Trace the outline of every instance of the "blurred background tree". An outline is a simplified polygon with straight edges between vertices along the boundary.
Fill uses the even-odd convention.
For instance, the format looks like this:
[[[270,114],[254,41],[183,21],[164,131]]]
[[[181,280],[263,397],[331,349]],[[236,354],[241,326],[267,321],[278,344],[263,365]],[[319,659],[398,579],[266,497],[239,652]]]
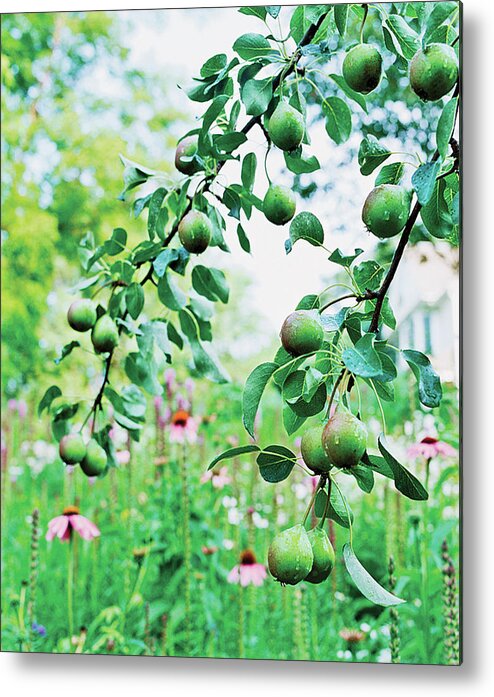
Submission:
[[[75,281],[78,271],[76,248],[81,237],[90,229],[97,239],[104,231],[124,225],[132,237],[138,228],[129,220],[128,207],[117,199],[121,189],[121,171],[116,158],[119,151],[143,159],[165,171],[169,168],[167,152],[175,143],[175,137],[167,131],[168,125],[183,117],[166,103],[166,86],[162,78],[149,71],[146,75],[128,65],[128,51],[121,42],[122,25],[116,13],[42,13],[7,15],[2,17],[2,205],[2,338],[3,358],[2,387],[9,397],[45,370],[46,323],[42,323],[54,283],[61,287]],[[148,116],[147,135],[144,139],[135,122],[141,122]]]

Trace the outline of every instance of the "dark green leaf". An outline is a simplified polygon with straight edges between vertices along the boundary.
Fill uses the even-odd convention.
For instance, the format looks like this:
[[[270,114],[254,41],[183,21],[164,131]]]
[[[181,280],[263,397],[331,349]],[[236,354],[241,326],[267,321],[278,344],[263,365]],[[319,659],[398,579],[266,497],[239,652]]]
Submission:
[[[338,247],[334,252],[330,255],[329,260],[335,263],[344,267],[349,268],[355,259],[362,254],[364,250],[359,248],[356,248],[353,255],[344,256]]]
[[[401,15],[392,14],[385,20],[385,24],[396,38],[400,47],[402,55],[408,60],[412,59],[415,54],[420,48],[420,41],[417,34]]]
[[[305,417],[313,416],[321,412],[324,408],[327,396],[327,391],[325,383],[320,384],[310,400],[306,401],[303,397],[305,380],[305,371],[301,370],[297,370],[290,373],[283,384],[283,397],[286,402],[289,403],[290,407],[298,416]]]
[[[218,54],[213,56],[206,61],[201,68],[200,73],[202,78],[208,78],[218,74],[226,67],[227,63],[227,58],[226,54]]]
[[[448,152],[450,140],[453,134],[456,113],[457,105],[457,98],[448,101],[444,107],[439,119],[437,127],[436,136],[437,148],[442,159],[446,158]]]
[[[276,19],[278,16],[280,12],[281,8],[281,6],[266,6],[266,9],[268,13],[272,18]]]
[[[340,4],[336,4],[334,7],[334,15],[335,23],[337,27],[339,34],[343,37],[345,33],[346,29],[347,20],[349,5],[345,3]]]
[[[326,131],[331,138],[336,144],[340,144],[348,140],[351,132],[352,124],[351,111],[345,102],[338,97],[328,97],[322,104],[322,109],[326,119]]]
[[[420,501],[428,499],[428,493],[417,478],[397,461],[386,448],[384,437],[381,433],[378,439],[378,446],[380,451],[393,473],[396,489],[410,499]]]
[[[260,58],[264,58],[269,56],[276,55],[277,52],[273,51],[272,47],[264,36],[254,33],[247,33],[238,38],[233,45],[233,49],[242,59],[250,61]]]
[[[354,278],[360,293],[364,294],[367,290],[374,291],[378,289],[385,274],[385,269],[374,260],[367,260],[357,265],[353,270]]]
[[[144,291],[142,287],[139,283],[132,283],[125,289],[125,300],[127,309],[131,317],[135,320],[140,314],[144,306]]]
[[[365,96],[355,91],[349,87],[342,75],[333,73],[328,76],[338,85],[338,86],[344,93],[348,97],[353,101],[354,101],[367,113],[368,110],[366,101]],[[345,8],[345,5],[340,6]]]
[[[153,240],[156,226],[163,201],[167,192],[165,188],[161,187],[154,191],[149,202],[148,219],[148,233],[151,240]]]
[[[237,226],[237,234],[240,246],[245,252],[250,253],[251,249],[250,242],[240,222]]]
[[[242,409],[243,415],[243,424],[249,434],[254,438],[254,422],[262,395],[266,386],[274,372],[279,366],[275,363],[271,362],[267,362],[257,366],[248,377],[244,388]]]
[[[382,366],[380,358],[374,347],[375,334],[369,333],[363,336],[358,340],[353,348],[348,348],[343,351],[342,358],[345,365],[350,371],[356,375],[366,378],[377,377],[382,371]]]
[[[358,161],[362,175],[369,175],[390,156],[391,152],[386,147],[381,145],[377,139],[374,136],[370,135],[361,141],[358,153]]]
[[[305,211],[295,216],[291,222],[290,227],[290,240],[293,245],[297,240],[302,239],[307,241],[314,246],[320,246],[324,241],[324,230],[318,218],[310,212]]]
[[[384,184],[394,184],[396,185],[400,183],[403,177],[404,171],[404,162],[398,162],[383,166],[376,178],[375,185],[378,186]]]
[[[401,604],[406,601],[394,595],[381,586],[366,570],[358,560],[350,544],[346,543],[343,548],[343,557],[346,568],[355,585],[366,598],[375,604],[387,607]]]
[[[426,205],[422,207],[420,213],[422,221],[430,234],[437,238],[443,239],[448,237],[451,233],[453,225],[453,221],[445,198],[446,185],[444,179],[436,180],[436,182],[432,196]]]
[[[273,77],[268,77],[261,80],[250,79],[243,86],[241,93],[241,98],[246,108],[246,114],[254,116],[260,116],[266,111],[272,98],[273,90]]]
[[[421,403],[430,408],[438,407],[441,401],[442,395],[442,390],[440,378],[433,368],[428,358],[423,353],[413,350],[403,350],[402,354],[412,370],[418,383],[419,397]]]
[[[413,173],[411,181],[419,202],[422,206],[426,205],[429,201],[433,193],[436,180],[440,167],[440,161],[436,160],[435,162],[429,162],[422,165]]]
[[[295,465],[296,457],[294,453],[286,447],[277,445],[270,445],[259,453],[256,459],[261,475],[265,481],[272,483],[280,482],[287,478]]]
[[[72,352],[74,348],[78,347],[81,345],[79,341],[71,341],[71,342],[67,344],[62,348],[61,355],[57,358],[54,361],[56,365],[61,364],[59,363]]]
[[[252,152],[247,154],[244,158],[242,163],[241,176],[242,183],[245,189],[251,192],[253,188],[254,184],[257,164],[257,159],[256,154]]]
[[[349,504],[343,497],[343,495],[334,485],[331,489],[330,502],[328,512],[328,518],[333,520],[342,527],[349,528],[354,519],[353,513]],[[316,496],[315,506],[314,510],[316,517],[320,518],[323,516],[327,500],[327,492],[321,489]]]
[[[208,471],[212,469],[220,462],[224,460],[234,458],[240,455],[260,451],[259,446],[252,444],[248,445],[235,447],[225,451],[214,459],[210,464],[208,468]]]
[[[229,294],[229,290],[224,273],[217,269],[207,267],[200,265],[196,265],[193,270],[191,279],[194,289],[201,295],[214,302],[220,300],[224,303],[228,303]]]
[[[287,168],[292,172],[296,174],[310,173],[320,169],[320,164],[318,160],[314,155],[310,156],[303,156],[302,148],[298,148],[295,152],[284,152],[284,157]]]
[[[127,235],[126,231],[122,228],[114,228],[111,238],[104,243],[104,252],[110,256],[114,256],[121,253],[125,248],[127,240]]]
[[[62,395],[62,393],[59,387],[55,385],[48,388],[39,403],[38,408],[38,416],[41,416],[44,410],[49,410],[53,401]]]
[[[160,301],[169,309],[177,311],[183,309],[187,303],[187,296],[178,287],[168,273],[167,273],[159,279],[157,290]]]
[[[263,21],[266,17],[266,12],[267,8],[263,6],[250,6],[246,7],[241,7],[238,12],[245,15],[251,15],[259,18]]]
[[[206,377],[212,381],[222,384],[229,381],[229,376],[223,368],[218,362],[204,347],[199,338],[198,329],[196,323],[189,313],[181,310],[179,314],[180,325],[183,332],[188,340],[191,350],[195,368],[200,375]]]
[[[318,21],[322,14],[329,12],[329,5],[298,5],[292,15],[290,23],[290,33],[296,43],[299,44],[305,34],[310,27]]]

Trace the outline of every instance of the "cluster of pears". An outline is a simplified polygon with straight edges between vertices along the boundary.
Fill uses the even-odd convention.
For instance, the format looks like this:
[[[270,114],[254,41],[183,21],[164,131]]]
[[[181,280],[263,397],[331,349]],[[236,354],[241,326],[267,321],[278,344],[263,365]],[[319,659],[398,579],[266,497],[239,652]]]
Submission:
[[[411,60],[409,76],[411,89],[424,101],[435,101],[446,95],[458,81],[458,61],[455,51],[450,45],[442,43],[432,43],[417,52]],[[382,72],[382,58],[377,48],[369,44],[361,43],[352,48],[345,56],[342,67],[343,76],[350,88],[362,94],[367,94],[376,88],[380,83]]]
[[[94,348],[97,353],[108,353],[113,351],[119,343],[119,337],[117,325],[111,317],[107,314],[102,314],[98,319],[96,306],[94,302],[88,299],[79,299],[72,303],[68,310],[67,317],[68,322],[71,328],[79,332],[85,332],[91,330],[91,340]]]
[[[91,438],[86,445],[80,434],[74,433],[63,436],[59,444],[59,453],[62,460],[65,464],[70,465],[80,464],[81,470],[89,477],[93,477],[102,474],[107,465],[107,455],[105,451],[95,439]]]
[[[280,583],[294,585],[303,580],[313,583],[320,583],[327,579],[333,568],[335,561],[335,553],[326,533],[320,526],[307,532],[301,523],[278,534],[271,544],[268,553],[268,564],[271,575]],[[316,474],[326,475],[332,467],[350,468],[359,464],[367,445],[367,430],[364,424],[349,411],[337,411],[326,423],[313,426],[305,431],[302,437],[301,448],[302,457],[306,465]]]
[[[305,126],[303,114],[283,99],[277,105],[269,119],[267,129],[271,142],[285,152],[291,152],[297,149],[302,143],[305,132]],[[263,201],[263,210],[266,218],[275,225],[285,225],[294,217],[296,209],[296,201],[293,191],[286,186],[270,184]]]

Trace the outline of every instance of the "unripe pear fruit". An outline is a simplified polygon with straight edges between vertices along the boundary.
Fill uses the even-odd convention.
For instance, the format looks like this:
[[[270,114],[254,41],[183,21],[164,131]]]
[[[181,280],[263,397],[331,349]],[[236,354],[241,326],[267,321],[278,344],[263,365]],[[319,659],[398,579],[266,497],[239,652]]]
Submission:
[[[390,238],[398,234],[404,227],[408,219],[410,208],[411,198],[410,194],[404,187],[390,184],[383,184],[373,189],[366,198],[362,211],[362,219],[368,230],[380,239]]]
[[[263,205],[263,210],[266,217],[270,222],[276,225],[284,225],[293,218],[296,208],[296,204],[295,197],[292,191],[287,187],[279,185],[271,185],[268,189],[264,198]]]
[[[68,322],[72,329],[81,332],[87,331],[93,327],[97,318],[96,305],[90,299],[80,299],[73,302],[70,306],[67,315]]]
[[[278,534],[271,543],[268,553],[268,566],[271,574],[279,583],[294,585],[303,580],[311,570],[313,562],[313,551],[307,533],[303,525],[299,524]]]
[[[306,465],[314,472],[319,474],[328,472],[331,468],[332,464],[322,446],[322,433],[324,428],[324,424],[319,424],[305,430],[302,436],[301,443],[301,451],[302,457]]]
[[[268,132],[271,140],[276,146],[285,151],[293,151],[300,145],[303,139],[305,131],[304,118],[300,112],[285,101],[280,101],[269,120]]]
[[[80,464],[82,471],[89,477],[98,476],[104,471],[107,465],[107,455],[105,451],[96,440],[92,439],[87,443],[86,453]]]
[[[327,579],[333,569],[335,562],[335,553],[327,534],[323,529],[316,527],[307,533],[313,554],[313,564],[311,570],[304,580],[316,584],[320,583]]]
[[[212,234],[212,226],[210,221],[206,215],[202,212],[193,210],[186,214],[182,219],[178,227],[179,238],[184,248],[189,252],[199,254],[205,251],[210,242]]]
[[[107,314],[103,314],[96,322],[92,331],[91,338],[94,348],[97,353],[105,353],[113,351],[119,342],[118,330],[115,321]]]
[[[449,92],[458,80],[458,60],[454,50],[450,45],[439,43],[432,43],[415,54],[410,63],[410,84],[414,92],[424,101],[433,101],[439,99]]]
[[[69,434],[62,437],[59,444],[59,453],[63,462],[69,465],[73,465],[81,462],[86,453],[86,446],[80,434]]]
[[[363,94],[367,94],[377,87],[381,78],[382,62],[382,58],[379,52],[375,47],[368,44],[360,44],[355,46],[347,53],[343,62],[342,70],[344,79],[351,88],[356,91]]]
[[[307,310],[297,310],[288,315],[282,326],[280,334],[281,342],[286,351],[294,355],[301,355],[317,351],[321,346],[323,342],[324,334],[322,326],[316,312]]]
[[[186,175],[192,175],[201,169],[200,164],[195,159],[191,159],[197,154],[197,136],[192,135],[186,137],[177,144],[175,155],[175,166],[177,170]]]
[[[335,467],[350,468],[357,465],[363,456],[367,446],[367,430],[364,424],[349,411],[338,411],[329,419],[322,433],[322,445],[328,457]]]

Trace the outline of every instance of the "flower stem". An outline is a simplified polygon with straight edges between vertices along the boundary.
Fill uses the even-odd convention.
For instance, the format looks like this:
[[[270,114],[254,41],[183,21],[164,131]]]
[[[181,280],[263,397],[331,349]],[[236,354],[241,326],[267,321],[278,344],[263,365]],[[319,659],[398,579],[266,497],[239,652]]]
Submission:
[[[189,653],[191,642],[191,548],[190,525],[190,506],[186,459],[185,454],[185,447],[181,450],[182,456],[181,467],[182,489],[183,536],[184,566],[185,575],[184,588],[185,623],[185,654]]]
[[[74,562],[72,536],[69,541],[67,556],[68,563],[67,568],[67,611],[68,619],[69,641],[71,642],[73,634],[74,625],[73,614],[73,592],[74,570]]]

